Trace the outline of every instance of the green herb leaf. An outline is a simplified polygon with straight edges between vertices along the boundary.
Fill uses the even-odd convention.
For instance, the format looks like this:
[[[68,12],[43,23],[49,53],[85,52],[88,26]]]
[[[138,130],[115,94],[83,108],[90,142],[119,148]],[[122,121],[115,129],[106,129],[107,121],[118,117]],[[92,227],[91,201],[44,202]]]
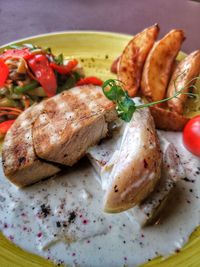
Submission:
[[[61,65],[63,65],[64,61],[64,57],[63,54],[59,54],[58,56],[55,56],[54,60],[56,64]]]
[[[27,48],[30,50],[33,50],[38,49],[38,46],[31,44],[18,44],[20,45],[16,44],[11,44],[13,45],[9,45],[8,48],[14,49],[18,49]]]
[[[112,79],[105,81],[102,87],[104,93],[107,98],[112,101],[116,104],[116,109],[118,114],[121,119],[127,122],[128,122],[131,120],[132,116],[136,109],[136,106],[134,101],[128,96],[127,92],[122,89],[122,88],[118,83],[119,81]],[[108,89],[108,87],[109,85],[110,89]]]
[[[15,49],[21,49],[22,47],[22,45],[21,45],[11,44],[13,45],[9,45],[8,48]]]
[[[174,95],[171,97],[167,98],[157,101],[139,105],[136,105],[132,98],[129,97],[127,92],[123,90],[122,86],[119,84],[122,83],[118,80],[112,79],[108,79],[110,80],[107,80],[103,83],[102,88],[104,94],[109,100],[113,101],[116,105],[116,109],[119,117],[123,120],[127,122],[131,120],[134,113],[137,109],[139,109],[152,106],[160,103],[165,102],[176,97],[181,94],[186,94],[192,96],[197,96],[197,94],[192,93],[188,92],[184,92],[184,88],[175,91]],[[187,85],[191,83],[192,81],[200,79],[200,76],[193,78]],[[196,89],[196,85],[192,85],[191,87]],[[176,84],[177,78],[174,82],[176,89]]]
[[[59,75],[58,73],[57,80],[58,80],[58,84],[59,84],[57,89],[57,93],[59,93],[65,90],[67,90],[75,86],[78,80],[79,81],[81,77],[81,75],[77,72],[73,72],[69,75]],[[63,78],[64,78],[64,80],[60,79]]]
[[[30,83],[23,86],[18,86],[14,87],[14,93],[19,94],[21,94],[27,91],[32,90],[38,87],[39,85],[40,84],[36,81],[34,80],[30,82]]]
[[[25,47],[29,49],[30,50],[34,50],[40,48],[38,46],[31,44],[23,44],[23,47]]]
[[[8,48],[15,49],[19,49],[19,50],[24,48],[28,48],[30,51],[34,52],[38,50],[38,51],[42,51],[46,53],[47,54],[52,54],[51,48],[46,48],[44,49],[36,45],[31,44],[27,43],[23,44],[13,44],[8,46]]]

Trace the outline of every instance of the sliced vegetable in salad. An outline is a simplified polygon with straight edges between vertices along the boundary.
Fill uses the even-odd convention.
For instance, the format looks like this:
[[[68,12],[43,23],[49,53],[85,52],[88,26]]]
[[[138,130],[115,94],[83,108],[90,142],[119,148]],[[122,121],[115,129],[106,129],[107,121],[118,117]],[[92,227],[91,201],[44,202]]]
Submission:
[[[6,133],[11,126],[14,122],[16,120],[6,120],[8,121],[1,122],[0,125],[0,139],[3,138]]]
[[[63,91],[78,85],[91,84],[102,85],[102,81],[95,77],[89,77],[85,78],[82,70],[76,59],[66,60],[62,54],[55,56],[52,52],[50,48],[44,48],[30,44],[25,44],[21,45],[12,45],[0,55],[0,122],[3,122],[13,120],[24,110],[35,103],[37,103],[47,97],[51,97]],[[4,135],[6,132],[4,129],[3,131]],[[0,132],[1,130],[1,123],[0,125]],[[9,127],[6,128],[8,131]]]

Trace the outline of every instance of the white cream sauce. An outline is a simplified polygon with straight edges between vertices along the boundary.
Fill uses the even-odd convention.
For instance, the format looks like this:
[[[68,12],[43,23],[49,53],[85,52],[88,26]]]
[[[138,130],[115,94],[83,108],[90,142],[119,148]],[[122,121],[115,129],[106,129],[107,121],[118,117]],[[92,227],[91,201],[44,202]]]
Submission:
[[[102,212],[102,201],[104,193],[96,180],[97,176],[87,161],[83,162],[59,177],[53,177],[44,181],[23,189],[18,189],[5,178],[2,169],[0,169],[0,230],[13,242],[24,249],[59,263],[64,263],[74,266],[91,266],[95,267],[104,266],[115,267],[124,265],[133,267],[145,262],[159,255],[167,256],[184,245],[192,232],[200,223],[200,159],[189,153],[182,144],[181,133],[162,132],[163,136],[173,143],[176,147],[186,170],[186,178],[178,183],[177,191],[172,200],[173,205],[168,205],[166,214],[159,224],[141,229],[132,216],[128,218],[126,213],[116,214],[106,214]]]

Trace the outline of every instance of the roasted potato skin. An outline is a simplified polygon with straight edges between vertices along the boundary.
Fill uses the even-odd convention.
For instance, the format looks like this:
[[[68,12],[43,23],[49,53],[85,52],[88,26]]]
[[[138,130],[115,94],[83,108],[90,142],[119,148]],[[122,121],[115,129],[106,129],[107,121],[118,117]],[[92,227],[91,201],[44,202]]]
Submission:
[[[138,90],[140,85],[143,67],[147,56],[153,45],[156,39],[159,32],[159,26],[156,24],[152,26],[135,35],[125,48],[117,64],[118,69],[117,70],[118,78],[123,84],[124,89],[126,90],[131,97],[135,96]]]
[[[147,57],[143,70],[141,85],[142,94],[147,97],[148,101],[157,101],[162,99],[165,97],[166,93],[167,86],[169,81],[175,59],[180,49],[181,45],[185,38],[184,31],[177,29],[172,30],[160,40],[154,44],[154,45]]]
[[[175,112],[170,111],[166,109],[161,108],[157,106],[152,106],[150,107],[151,115],[153,116],[156,127],[158,129],[169,131],[182,131],[184,127],[189,120],[189,119]]]
[[[200,50],[197,50],[187,56],[181,61],[179,63],[175,69],[172,75],[167,91],[167,97],[171,97],[174,95],[175,91],[183,90],[184,93],[187,93],[189,91],[189,87],[195,83],[194,79],[192,83],[191,80],[199,75],[200,71]],[[183,114],[184,108],[185,103],[187,99],[187,95],[185,94],[181,94],[175,98],[172,99],[167,102],[169,109],[180,114]]]
[[[110,71],[115,74],[117,74],[119,61],[120,61],[120,56],[116,58],[112,63],[111,68],[110,66]]]
[[[154,189],[160,178],[161,167],[162,159],[158,137],[155,128],[153,119],[148,108],[144,108],[136,112],[131,120],[129,128],[124,131],[125,133],[124,140],[121,145],[121,148],[119,152],[117,162],[114,166],[110,175],[112,181],[106,193],[104,201],[104,211],[110,213],[117,213],[128,209],[136,205],[146,198]]]

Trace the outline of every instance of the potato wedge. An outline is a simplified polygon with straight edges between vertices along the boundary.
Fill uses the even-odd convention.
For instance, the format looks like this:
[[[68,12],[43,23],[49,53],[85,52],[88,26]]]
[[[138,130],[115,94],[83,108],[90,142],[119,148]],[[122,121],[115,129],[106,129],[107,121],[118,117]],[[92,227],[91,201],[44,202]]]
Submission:
[[[151,101],[157,101],[163,99],[165,96],[167,87],[171,74],[174,61],[180,49],[181,45],[185,38],[184,34],[185,33],[181,30],[176,29],[171,31],[166,35],[159,41],[155,43],[152,49],[148,55],[145,63],[143,71],[141,84],[141,88],[143,95],[147,97]]]
[[[179,114],[162,108],[156,106],[152,106],[150,107],[151,115],[153,116],[157,130],[158,129],[170,131],[182,131],[189,119]]]
[[[200,72],[200,50],[197,50],[190,54],[178,64],[171,78],[167,91],[167,97],[171,97],[174,95],[175,91],[180,91],[178,90],[184,89],[183,92],[188,92],[191,85],[195,84],[195,80],[194,79],[191,83],[190,81],[194,78],[198,76]],[[175,98],[172,99],[167,102],[169,109],[183,115],[184,105],[187,99],[187,95],[186,94],[182,94]]]
[[[135,35],[125,48],[119,60],[117,74],[118,72],[118,79],[122,81],[124,89],[126,90],[131,97],[135,96],[140,85],[141,78],[142,74],[142,70],[147,56],[155,41],[159,32],[159,28],[157,24],[152,26]]]
[[[115,74],[117,74],[118,69],[118,65],[120,58],[120,56],[116,58],[112,63],[111,68],[110,66],[110,71]]]

